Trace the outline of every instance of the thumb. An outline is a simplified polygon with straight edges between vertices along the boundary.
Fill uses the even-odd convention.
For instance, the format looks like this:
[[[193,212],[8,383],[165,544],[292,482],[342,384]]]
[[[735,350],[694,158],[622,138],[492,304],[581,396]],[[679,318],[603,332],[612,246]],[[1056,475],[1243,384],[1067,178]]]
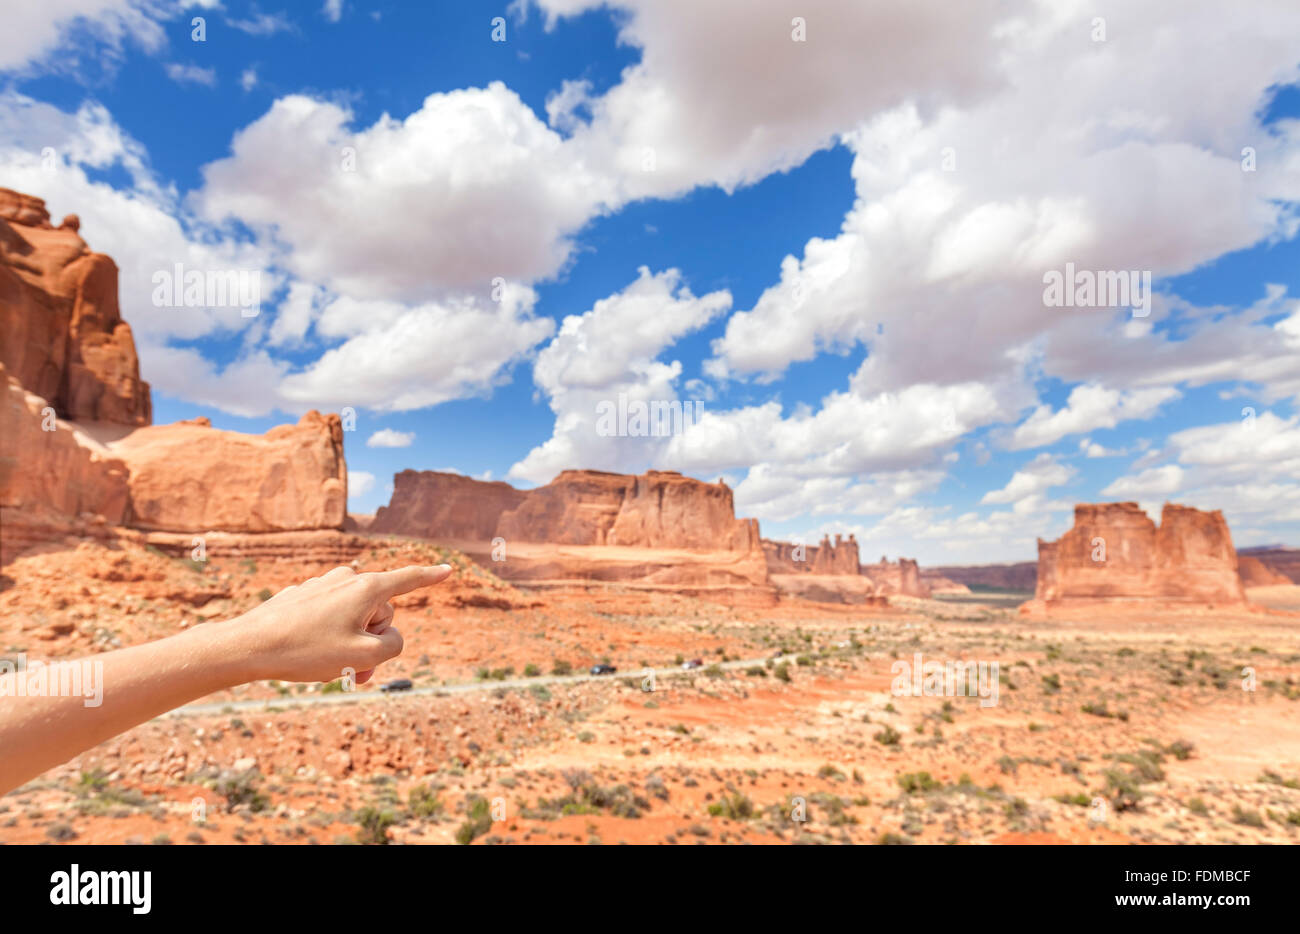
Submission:
[[[357,669],[372,668],[399,655],[402,651],[404,643],[401,633],[395,627],[389,626],[380,633],[368,632],[360,634],[361,641],[358,646],[359,663]]]

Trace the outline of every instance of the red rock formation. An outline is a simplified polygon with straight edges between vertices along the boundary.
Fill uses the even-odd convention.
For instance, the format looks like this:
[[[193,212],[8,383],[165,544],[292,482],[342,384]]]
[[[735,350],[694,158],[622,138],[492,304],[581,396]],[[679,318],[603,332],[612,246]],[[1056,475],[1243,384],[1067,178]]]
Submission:
[[[519,505],[503,514],[498,525],[498,534],[509,540],[587,545],[638,544],[634,541],[609,541],[610,532],[614,527],[624,502],[635,486],[636,476],[596,471],[566,470],[545,486],[528,491]]]
[[[876,584],[878,593],[920,597],[927,597],[931,595],[930,587],[922,580],[917,560],[900,557],[897,563],[891,563],[884,555],[877,564],[860,566],[862,573],[871,578]]]
[[[837,533],[833,542],[827,534],[818,545],[808,545],[763,539],[761,543],[765,554],[770,572],[774,574],[796,574],[801,573],[851,575],[860,575],[858,543],[852,533],[846,539]]]
[[[261,532],[343,528],[347,495],[342,426],[339,416],[310,411],[295,425],[280,425],[259,436],[210,428],[207,418],[137,429],[108,445],[111,451],[128,465],[131,500],[131,525],[139,529],[198,532],[217,530],[232,532]]]
[[[1237,560],[1227,525],[1220,511],[1206,512],[1174,504],[1165,504],[1159,529],[1135,502],[1103,504],[1083,504],[1076,506],[1074,527],[1055,543],[1039,541],[1039,564],[1036,600],[1049,604],[1080,599],[1129,599],[1211,603],[1244,603],[1244,595],[1237,569]]]
[[[688,548],[717,551],[749,551],[758,549],[760,537],[756,520],[735,518],[732,490],[724,483],[710,484],[683,476],[677,472],[652,470],[643,475],[634,477],[604,543],[663,548]]]
[[[1288,548],[1280,546],[1262,546],[1238,551],[1239,559],[1248,556],[1258,561],[1272,572],[1285,576],[1290,583],[1300,583],[1300,549]]]
[[[341,528],[345,520],[346,474],[340,418],[310,412],[295,425],[280,426],[260,436],[213,430],[205,418],[169,426],[152,426],[149,386],[141,381],[131,329],[121,318],[117,295],[117,268],[109,257],[91,252],[78,234],[79,222],[72,214],[54,229],[42,200],[0,188],[0,393],[4,393],[0,422],[5,444],[0,456],[0,506],[4,511],[4,561],[31,544],[119,525],[151,530],[254,533]],[[66,421],[44,417],[47,409]]]
[[[525,494],[503,482],[484,482],[457,474],[433,471],[404,470],[394,476],[394,491],[389,505],[379,507],[367,530],[378,533],[441,538],[454,541],[485,541],[494,537],[501,514],[519,505]]]
[[[108,256],[91,252],[77,232],[80,222],[71,214],[58,229],[52,227],[43,200],[0,188],[0,331],[5,338],[0,347],[0,360],[25,388],[50,401],[61,418],[147,426],[151,421],[151,404],[148,384],[141,381],[131,328],[121,318],[117,294],[117,267]]]
[[[838,533],[832,543],[828,535],[823,537],[812,562],[812,574],[859,574],[859,546],[851,533],[845,541]]]
[[[578,545],[615,545],[650,548],[684,548],[714,551],[747,551],[758,548],[758,529],[755,520],[735,519],[732,491],[723,484],[710,484],[667,471],[650,471],[640,476],[568,469],[545,486],[523,492],[501,482],[490,483],[448,473],[404,471],[395,477],[394,495],[389,505],[378,510],[370,532],[407,535],[461,542],[482,542],[498,536],[508,541]]]
[[[811,573],[810,556],[815,556],[817,546],[808,546],[797,543],[761,539],[761,543],[769,573],[774,574],[786,574]]]
[[[782,589],[802,595],[837,590],[847,602],[859,602],[864,580],[867,593],[877,596],[892,594],[923,597],[931,595],[931,589],[922,576],[916,560],[902,559],[893,564],[883,556],[878,564],[866,565],[860,563],[859,546],[852,533],[847,538],[837,535],[833,541],[826,535],[818,546],[800,546],[793,543],[768,540],[761,541],[769,573]],[[821,582],[819,590],[814,591],[811,584],[800,584],[795,577],[800,574],[841,578],[836,582]],[[965,591],[961,585],[945,582],[952,591]],[[799,548],[804,549],[799,560]]]
[[[965,584],[955,581],[929,569],[920,569],[921,584],[931,595],[948,594],[972,594],[970,587]]]
[[[1284,574],[1273,569],[1259,559],[1252,556],[1238,555],[1238,573],[1244,587],[1287,586],[1292,585],[1292,580]]]
[[[71,423],[55,418],[45,399],[23,389],[0,363],[0,440],[0,525],[6,556],[34,540],[26,527],[79,519],[115,526],[124,522],[128,512],[127,467]]]

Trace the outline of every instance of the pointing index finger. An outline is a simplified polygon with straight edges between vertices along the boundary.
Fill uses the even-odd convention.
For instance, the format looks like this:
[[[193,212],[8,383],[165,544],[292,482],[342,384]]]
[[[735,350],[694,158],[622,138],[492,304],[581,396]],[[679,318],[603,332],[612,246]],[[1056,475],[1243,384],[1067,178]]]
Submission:
[[[436,566],[410,566],[389,571],[375,573],[375,578],[382,592],[388,597],[396,596],[419,588],[436,584],[441,582],[450,576],[452,570],[449,565],[444,564]]]

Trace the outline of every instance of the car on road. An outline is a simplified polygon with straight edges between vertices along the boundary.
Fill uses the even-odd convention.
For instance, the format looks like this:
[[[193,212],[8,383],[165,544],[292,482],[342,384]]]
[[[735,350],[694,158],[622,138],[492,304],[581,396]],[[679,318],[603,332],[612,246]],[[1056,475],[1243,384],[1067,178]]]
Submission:
[[[414,686],[410,679],[403,678],[388,682],[381,686],[380,690],[385,693],[389,693],[409,690]]]
[[[614,666],[609,664],[599,664],[591,666],[590,673],[593,675],[602,675],[615,673],[618,669]]]
[[[696,658],[683,662],[681,666],[684,669],[691,669],[703,667],[703,663],[702,659]]]

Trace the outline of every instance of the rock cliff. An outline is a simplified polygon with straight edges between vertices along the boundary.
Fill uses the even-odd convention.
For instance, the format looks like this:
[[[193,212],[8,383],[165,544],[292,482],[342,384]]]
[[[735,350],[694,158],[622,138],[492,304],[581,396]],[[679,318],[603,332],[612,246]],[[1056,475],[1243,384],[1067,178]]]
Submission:
[[[1245,599],[1229,529],[1220,511],[1206,512],[1175,504],[1165,504],[1158,527],[1135,502],[1076,505],[1074,527],[1055,543],[1040,540],[1036,600],[1048,604],[1084,600],[1144,600],[1207,603],[1242,603]]]
[[[0,187],[0,335],[0,360],[24,388],[49,401],[61,418],[147,426],[151,421],[151,402],[148,384],[141,381],[132,331],[120,314],[117,291],[117,267],[108,256],[91,252],[78,233],[79,222],[75,215],[68,215],[58,228],[53,227],[42,200]]]
[[[280,425],[260,436],[213,429],[206,419],[136,429],[107,447],[127,465],[131,504],[131,526],[145,530],[257,532],[341,529],[344,524],[347,494],[341,418],[310,411],[295,425]]]
[[[368,531],[464,542],[483,542],[499,536],[507,541],[572,545],[613,545],[648,548],[684,548],[714,551],[748,551],[758,547],[758,529],[755,520],[735,519],[732,492],[725,484],[710,484],[669,471],[651,471],[639,476],[584,470],[566,470],[545,486],[523,492],[501,482],[486,482],[448,473],[404,471],[396,475],[392,501],[378,510]]]
[[[133,336],[118,307],[116,266],[107,256],[91,252],[78,233],[80,223],[71,214],[55,229],[41,199],[0,188],[0,437],[0,527],[3,562],[30,545],[111,527],[184,532],[265,533],[342,528],[345,520],[347,475],[340,418],[311,411],[295,425],[281,425],[260,436],[215,430],[204,419],[152,427],[149,384],[141,381]]]

